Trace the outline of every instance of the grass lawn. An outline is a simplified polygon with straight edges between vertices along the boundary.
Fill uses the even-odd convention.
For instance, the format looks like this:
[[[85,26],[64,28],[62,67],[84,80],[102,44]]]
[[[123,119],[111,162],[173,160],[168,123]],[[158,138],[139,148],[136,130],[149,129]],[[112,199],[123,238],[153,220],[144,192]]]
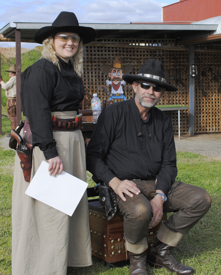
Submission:
[[[221,163],[213,161],[205,157],[196,154],[188,153],[177,153],[178,162],[178,176],[182,181],[202,187],[208,191],[212,198],[212,207],[204,218],[185,236],[174,250],[173,254],[177,260],[181,261],[183,264],[191,266],[195,268],[198,275],[221,275],[221,190],[220,192],[221,178],[220,174],[221,168]],[[11,200],[13,173],[14,151],[8,150],[3,151],[0,147],[0,275],[7,275],[11,274]],[[129,274],[129,270],[128,266],[111,265],[110,269],[106,268],[103,262],[93,257],[93,266],[86,268],[75,268],[70,270],[69,274],[77,275],[92,274],[103,274],[107,275],[120,274]],[[148,267],[149,275],[158,274],[171,274],[162,268],[158,270]],[[90,174],[88,172],[88,181],[90,186],[93,185]],[[6,126],[3,130],[5,134],[9,132]]]
[[[9,119],[7,118],[9,117],[3,116],[2,119],[2,135],[6,135],[10,133],[11,131],[11,123]],[[4,113],[3,111],[2,113]],[[0,136],[1,138],[1,134]]]

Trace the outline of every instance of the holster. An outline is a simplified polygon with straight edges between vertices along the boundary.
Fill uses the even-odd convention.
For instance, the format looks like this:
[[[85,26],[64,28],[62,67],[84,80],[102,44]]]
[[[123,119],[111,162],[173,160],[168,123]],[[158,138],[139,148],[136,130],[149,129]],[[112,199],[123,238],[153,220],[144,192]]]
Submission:
[[[101,205],[105,208],[106,215],[108,218],[108,220],[112,219],[116,213],[117,212],[117,208],[116,195],[112,188],[111,188],[103,183],[99,185],[99,201]]]
[[[20,162],[21,168],[23,171],[24,178],[26,182],[30,182],[31,175],[32,161],[32,152],[33,148],[30,140],[31,139],[27,140],[27,133],[31,136],[31,132],[29,124],[27,118],[25,122],[25,123],[21,121],[20,125],[15,129],[17,130],[12,129],[11,132],[11,137],[9,141],[9,147],[12,149],[16,150],[17,153],[19,158],[20,158]],[[21,130],[24,127],[26,133],[26,137],[24,134],[24,139],[19,135]]]
[[[26,182],[30,182],[31,175],[32,161],[32,147],[30,148],[26,147],[25,150],[23,144],[22,146],[18,146],[16,150],[19,158],[20,158],[20,164],[21,168],[23,171],[24,178]]]
[[[7,107],[8,115],[12,117],[16,117],[16,107],[14,104],[12,107],[11,105],[8,109]]]
[[[18,134],[20,134],[21,129],[24,127],[24,123],[25,122],[21,121],[19,126],[15,129],[12,129],[11,131],[11,137],[9,141],[9,147],[12,149],[16,150],[17,145],[17,141],[14,137],[13,139],[13,133],[12,131],[14,131]]]

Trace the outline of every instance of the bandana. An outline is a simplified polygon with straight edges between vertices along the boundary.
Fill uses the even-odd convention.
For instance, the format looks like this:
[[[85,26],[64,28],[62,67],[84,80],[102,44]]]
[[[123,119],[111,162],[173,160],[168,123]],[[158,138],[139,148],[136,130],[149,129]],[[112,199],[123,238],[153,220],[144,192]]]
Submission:
[[[113,87],[115,91],[119,91],[118,90],[121,84],[121,82],[117,83],[119,84],[114,84],[112,81],[112,87]]]

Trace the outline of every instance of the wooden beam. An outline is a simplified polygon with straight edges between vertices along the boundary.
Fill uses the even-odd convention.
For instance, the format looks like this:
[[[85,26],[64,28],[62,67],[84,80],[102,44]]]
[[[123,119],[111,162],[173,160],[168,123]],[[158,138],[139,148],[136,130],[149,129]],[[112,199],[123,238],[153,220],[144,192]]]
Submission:
[[[20,91],[21,81],[20,77],[21,71],[21,30],[16,29],[15,33],[16,45],[16,111],[17,121],[17,125],[19,125],[21,120],[21,106]]]
[[[190,74],[190,66],[194,64],[195,64],[194,57],[194,45],[190,45],[189,48],[189,135],[193,136],[194,134],[194,127],[195,109],[195,91],[194,93],[195,87],[195,79]]]
[[[2,107],[1,92],[1,84],[0,87],[0,116],[1,114],[0,121],[0,136],[2,133]],[[0,47],[0,76],[1,74],[1,45]]]
[[[170,50],[177,51],[189,51],[188,48],[181,47],[169,46],[146,46],[128,45],[112,44],[102,43],[98,43],[94,42],[96,43],[90,43],[86,44],[86,47],[102,47],[119,48],[124,48],[128,49],[129,48],[133,48],[137,49],[137,48],[141,49],[152,50],[159,50],[172,51]],[[134,44],[136,44],[135,42]]]
[[[214,35],[209,35],[201,37],[188,39],[181,40],[177,42],[177,44],[182,45],[190,45],[203,43],[210,42],[214,41],[221,40],[221,34],[218,34]]]

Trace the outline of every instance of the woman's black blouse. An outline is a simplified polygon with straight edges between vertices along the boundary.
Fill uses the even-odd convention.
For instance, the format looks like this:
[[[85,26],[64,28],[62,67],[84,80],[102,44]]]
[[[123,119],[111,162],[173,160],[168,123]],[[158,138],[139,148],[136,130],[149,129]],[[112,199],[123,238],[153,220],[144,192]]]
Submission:
[[[56,148],[56,143],[53,137],[53,134],[51,120],[51,112],[56,111],[78,111],[80,102],[84,99],[84,88],[82,80],[76,73],[71,62],[67,63],[59,58],[60,69],[50,61],[45,59],[39,59],[36,63],[25,70],[21,75],[21,98],[23,114],[28,117],[30,126],[32,133],[32,140],[33,146],[38,146],[43,151],[44,155],[47,160],[54,157],[58,156]]]

